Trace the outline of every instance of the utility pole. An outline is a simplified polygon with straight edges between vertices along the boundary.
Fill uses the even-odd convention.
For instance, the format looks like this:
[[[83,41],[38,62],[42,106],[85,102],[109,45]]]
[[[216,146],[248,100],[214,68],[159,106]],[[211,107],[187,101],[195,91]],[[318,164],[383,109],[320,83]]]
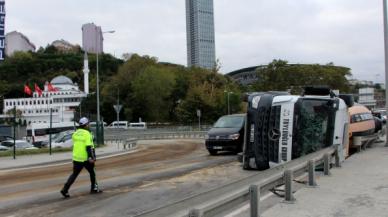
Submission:
[[[385,62],[385,93],[386,109],[388,112],[388,31],[387,24],[388,26],[387,4],[387,0],[383,0],[383,12],[384,22],[383,20],[384,28],[384,44]],[[388,124],[386,124],[386,142],[385,146],[388,147]]]
[[[50,106],[50,123],[49,138],[49,155],[52,155],[52,109]]]
[[[13,149],[13,159],[16,159],[16,106],[14,106],[13,113],[13,138],[14,142]]]

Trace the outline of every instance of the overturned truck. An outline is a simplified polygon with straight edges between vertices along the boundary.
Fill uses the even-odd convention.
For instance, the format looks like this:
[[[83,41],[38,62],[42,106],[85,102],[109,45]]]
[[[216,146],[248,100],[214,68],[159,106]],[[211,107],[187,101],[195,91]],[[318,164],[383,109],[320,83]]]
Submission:
[[[305,87],[303,95],[292,95],[282,92],[263,92],[250,94],[247,99],[248,105],[245,137],[242,156],[243,166],[244,169],[253,169],[264,170],[268,168],[273,164],[280,164],[313,152],[326,147],[338,144],[341,160],[343,160],[344,149],[348,141],[348,127],[349,123],[348,108],[353,103],[352,99],[348,96],[337,97],[330,89],[319,87]]]

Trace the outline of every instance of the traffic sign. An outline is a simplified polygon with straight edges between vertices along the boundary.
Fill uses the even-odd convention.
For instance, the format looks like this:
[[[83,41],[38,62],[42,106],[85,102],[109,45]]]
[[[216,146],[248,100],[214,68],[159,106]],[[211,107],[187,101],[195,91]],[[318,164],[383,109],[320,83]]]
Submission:
[[[122,105],[113,105],[114,109],[115,109],[116,113],[120,113],[121,109],[122,109]]]

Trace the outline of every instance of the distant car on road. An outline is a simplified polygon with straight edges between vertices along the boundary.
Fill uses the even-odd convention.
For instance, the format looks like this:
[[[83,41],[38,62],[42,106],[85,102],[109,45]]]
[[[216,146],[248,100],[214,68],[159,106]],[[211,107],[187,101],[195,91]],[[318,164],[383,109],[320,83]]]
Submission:
[[[15,140],[16,148],[17,149],[38,149],[28,142],[24,140]],[[7,140],[0,143],[1,146],[9,147],[7,148],[12,149],[14,145],[14,141],[12,140]]]
[[[147,126],[145,122],[136,122],[134,123],[129,123],[129,129],[133,129],[138,130],[136,129],[143,130],[147,129]]]
[[[128,121],[114,121],[106,128],[115,128],[128,129]]]
[[[244,132],[244,126],[245,114],[234,114],[232,115],[227,115],[220,117],[214,125],[208,132],[206,136],[206,142],[205,140],[207,150],[209,151],[210,155],[216,155],[220,151],[232,151],[238,153],[242,151]]]
[[[385,124],[387,119],[387,114],[386,110],[373,110],[372,113],[373,116],[378,117],[381,121],[382,119],[383,124]]]

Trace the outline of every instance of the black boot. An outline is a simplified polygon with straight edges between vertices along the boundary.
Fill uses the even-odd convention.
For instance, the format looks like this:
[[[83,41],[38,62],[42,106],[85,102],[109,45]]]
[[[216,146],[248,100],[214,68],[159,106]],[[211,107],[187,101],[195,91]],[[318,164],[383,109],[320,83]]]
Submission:
[[[101,193],[104,192],[100,189],[99,188],[97,184],[95,185],[91,188],[91,189],[90,193],[93,194]]]
[[[59,192],[63,195],[64,198],[69,198],[70,196],[67,190],[63,189]]]

